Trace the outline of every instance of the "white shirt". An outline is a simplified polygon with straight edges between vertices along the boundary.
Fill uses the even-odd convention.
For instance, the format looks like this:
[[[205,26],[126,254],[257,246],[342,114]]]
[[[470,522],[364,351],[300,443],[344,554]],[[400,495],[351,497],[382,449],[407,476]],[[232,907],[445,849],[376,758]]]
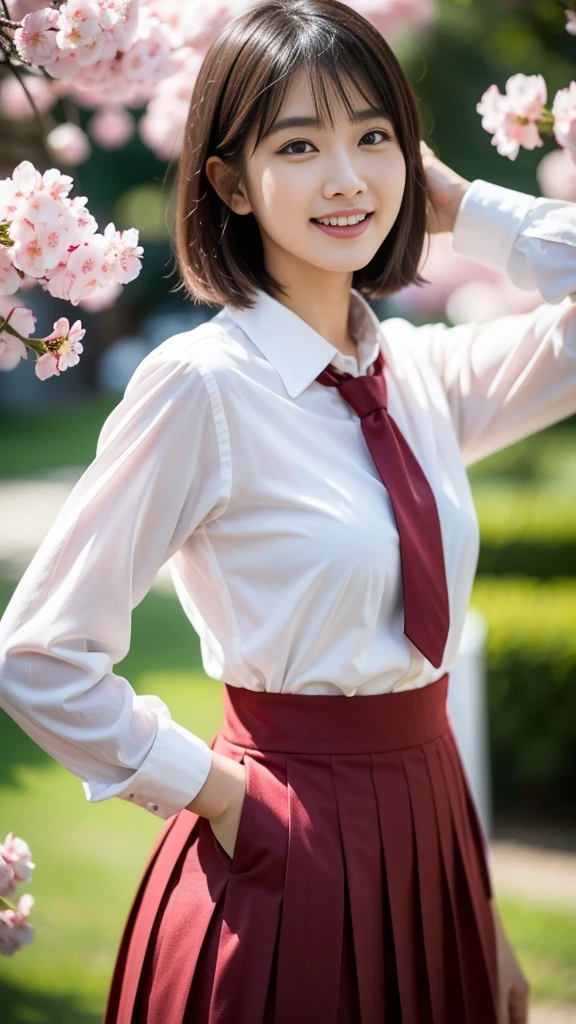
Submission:
[[[453,234],[453,251],[507,272],[518,287],[539,290],[545,302],[532,312],[448,328],[442,323],[416,327],[398,316],[380,322],[366,300],[352,291],[351,323],[360,359],[344,356],[298,316],[260,290],[255,308],[238,313],[227,307],[196,329],[167,339],[141,362],[100,432],[96,456],[77,483],[21,579],[0,624],[0,705],[36,743],[81,779],[89,802],[121,796],[167,819],[194,799],[208,775],[213,753],[203,740],[177,723],[158,696],[136,695],[129,681],[112,670],[129,650],[132,608],[141,602],[166,560],[184,611],[200,638],[204,672],[233,686],[277,692],[358,696],[423,687],[449,671],[457,655],[477,564],[479,529],[465,466],[576,412],[576,204],[531,196],[475,179],[464,196]],[[390,411],[422,466],[436,495],[442,531],[452,620],[443,664],[436,670],[404,636],[398,536],[387,493],[364,441],[359,418],[338,392],[314,380],[329,363],[354,375],[365,372],[382,346]]]

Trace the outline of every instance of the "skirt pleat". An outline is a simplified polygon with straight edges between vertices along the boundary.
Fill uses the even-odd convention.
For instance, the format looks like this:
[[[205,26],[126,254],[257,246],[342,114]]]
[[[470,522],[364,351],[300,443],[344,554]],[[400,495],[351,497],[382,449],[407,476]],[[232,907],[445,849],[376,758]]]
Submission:
[[[119,947],[104,1024],[454,1024],[497,1024],[498,982],[490,883],[482,831],[446,710],[448,676],[423,689],[354,699],[268,694],[225,687],[225,722],[210,744],[214,750],[245,764],[247,786],[232,858],[221,846],[207,820],[184,810],[167,822],[154,847],[137,892]]]
[[[448,1020],[450,979],[445,976],[444,963],[444,934],[445,920],[441,855],[434,808],[432,789],[425,753],[423,747],[414,747],[402,752],[401,756],[407,780],[415,839],[419,901],[418,918],[421,922],[426,964],[425,974],[421,983],[428,988],[431,1024],[440,1024]]]
[[[491,894],[483,849],[479,848],[468,803],[469,797],[468,787],[454,739],[452,734],[440,738],[439,743],[446,787],[450,795],[454,829],[456,857],[462,882],[461,888],[466,897],[462,901],[469,922],[467,930],[469,936],[474,935],[474,941],[478,943],[478,953],[470,979],[470,992],[477,990],[479,1004],[485,1006],[485,1020],[490,1020],[490,1013],[494,1014],[493,1006],[497,1001],[497,970],[492,916],[488,902]]]
[[[388,883],[395,957],[402,1020],[425,1022],[430,1020],[429,1000],[417,884],[416,851],[408,784],[400,751],[373,755],[374,777],[380,826],[381,841]]]
[[[326,756],[288,756],[287,787],[289,807],[288,848],[284,886],[284,901],[279,941],[276,1013],[279,1024],[292,1024],[306,1014],[312,1019],[336,1020],[341,969],[345,883],[341,841],[330,758]]]
[[[445,983],[451,1012],[447,1019],[467,1021],[475,1018],[469,1016],[466,1004],[464,980],[464,965],[469,956],[459,926],[458,895],[455,884],[455,857],[451,807],[444,783],[444,778],[437,743],[432,742],[423,748],[427,763],[437,824],[437,830],[443,880],[442,891],[442,934]]]
[[[360,1013],[363,1020],[386,1020],[386,972],[384,968],[386,954],[382,919],[385,891],[376,795],[372,779],[371,755],[333,756],[331,759],[346,876],[346,886],[349,898],[352,934]]]

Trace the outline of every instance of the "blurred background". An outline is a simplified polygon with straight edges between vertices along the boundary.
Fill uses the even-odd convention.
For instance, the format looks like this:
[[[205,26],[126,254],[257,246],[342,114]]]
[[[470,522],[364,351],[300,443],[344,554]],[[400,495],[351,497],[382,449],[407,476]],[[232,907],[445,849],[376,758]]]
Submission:
[[[576,1022],[576,416],[471,467],[470,476],[481,526],[481,550],[472,605],[486,620],[486,704],[492,822],[490,839],[496,893],[504,924],[533,987],[533,1021]],[[100,226],[138,227],[145,252],[142,272],[110,307],[98,309],[95,301],[78,310],[87,332],[79,365],[42,383],[26,361],[0,378],[0,612],[68,492],[94,456],[98,433],[141,358],[168,336],[212,317],[220,307],[195,306],[179,291],[169,242],[177,143],[165,135],[165,115],[144,104],[106,110],[109,126],[94,120],[99,109],[62,96],[49,110],[57,122],[74,120],[90,142],[81,162],[74,165],[75,194],[85,195]],[[26,838],[37,866],[29,890],[37,901],[31,918],[37,933],[33,946],[0,963],[0,1019],[3,1024],[96,1024],[100,1021],[122,927],[160,820],[121,800],[88,805],[79,781],[52,760],[0,711],[0,840],[9,829]],[[492,82],[503,91],[507,79],[518,72],[545,76],[549,100],[575,77],[576,40],[565,31],[564,5],[556,0],[435,0],[417,24],[400,17],[390,38],[419,100],[425,139],[441,159],[470,180],[480,178],[528,193],[576,201],[576,166],[549,136],[541,149],[520,152],[515,162],[498,155],[474,108]],[[222,712],[221,687],[202,673],[198,641],[163,573],[134,613],[131,652],[116,668],[142,693],[156,693],[167,702],[175,719],[209,740],[219,726]],[[537,293],[521,292],[498,274],[451,254],[449,235],[437,236],[422,272],[432,283],[372,304],[380,318],[402,315],[416,323],[442,321],[451,324],[533,309],[543,301]],[[7,177],[22,158],[46,168],[41,129],[23,111],[18,85],[0,64],[0,177]],[[37,288],[25,297],[38,319],[38,334],[47,334],[64,306]],[[184,87],[164,100],[185,110],[189,92]]]

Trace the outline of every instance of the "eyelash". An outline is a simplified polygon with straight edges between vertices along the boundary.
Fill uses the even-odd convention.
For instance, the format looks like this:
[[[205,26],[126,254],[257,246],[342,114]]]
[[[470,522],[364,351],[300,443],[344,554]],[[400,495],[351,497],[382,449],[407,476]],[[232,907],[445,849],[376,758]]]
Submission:
[[[286,153],[286,155],[310,155],[306,153],[291,153],[287,152],[290,146],[305,143],[303,144],[313,145],[306,140],[293,140],[281,149],[278,153]],[[391,141],[392,137],[388,131],[383,129],[374,129],[364,134],[363,139],[368,135],[379,134],[377,133],[384,135],[386,141]],[[374,148],[373,146],[368,148]]]

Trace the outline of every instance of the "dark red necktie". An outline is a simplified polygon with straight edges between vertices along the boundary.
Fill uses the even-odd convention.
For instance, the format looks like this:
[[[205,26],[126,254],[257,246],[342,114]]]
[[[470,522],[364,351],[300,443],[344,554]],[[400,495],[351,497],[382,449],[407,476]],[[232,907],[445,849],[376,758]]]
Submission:
[[[435,668],[441,665],[450,623],[449,604],[441,530],[436,503],[432,490],[421,467],[387,408],[387,390],[383,370],[384,360],[381,350],[373,365],[373,373],[355,377],[329,366],[315,378],[322,384],[338,387],[341,395],[361,418],[361,428],[375,465],[389,494],[399,534],[404,606],[404,633]]]

